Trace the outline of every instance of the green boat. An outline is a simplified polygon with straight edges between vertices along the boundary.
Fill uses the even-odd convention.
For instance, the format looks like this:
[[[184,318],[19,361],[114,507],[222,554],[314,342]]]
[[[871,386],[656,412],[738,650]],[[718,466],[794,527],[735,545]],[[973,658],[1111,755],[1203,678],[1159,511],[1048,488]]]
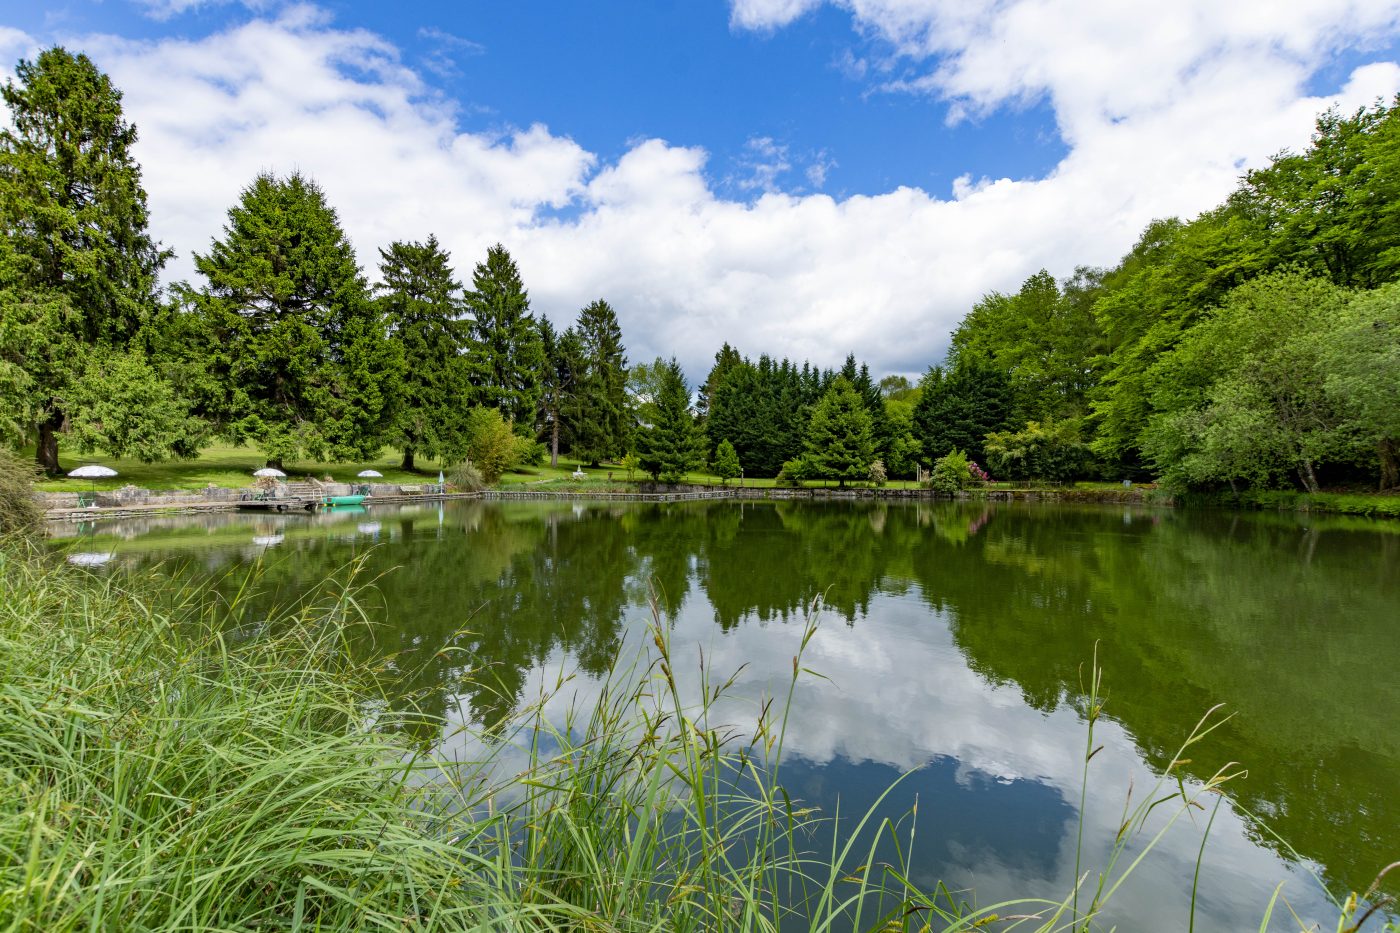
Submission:
[[[362,504],[367,497],[364,495],[355,495],[325,496],[322,499],[322,505],[327,507],[346,506],[357,506]]]

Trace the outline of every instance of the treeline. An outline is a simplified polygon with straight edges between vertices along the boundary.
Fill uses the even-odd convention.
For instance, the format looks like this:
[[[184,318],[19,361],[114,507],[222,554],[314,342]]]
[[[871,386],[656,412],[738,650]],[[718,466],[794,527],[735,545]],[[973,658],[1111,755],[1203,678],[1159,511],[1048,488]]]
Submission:
[[[790,460],[793,475],[868,480],[881,457],[900,455],[868,368],[850,359],[840,374],[744,360],[727,347],[710,381],[697,419],[689,388],[674,358],[629,368],[617,315],[605,300],[593,301],[562,332],[533,312],[517,266],[503,245],[492,246],[464,286],[435,236],[380,248],[377,281],[369,282],[323,190],[303,174],[257,176],[230,209],[221,235],[193,259],[201,281],[159,289],[158,276],[172,255],[152,240],[140,168],[131,154],[137,130],[122,117],[120,92],[87,58],[55,47],[22,64],[4,92],[14,126],[0,134],[0,215],[3,219],[0,367],[1,430],[13,442],[33,441],[40,466],[55,474],[61,435],[83,448],[146,461],[193,456],[216,439],[257,445],[274,466],[306,458],[352,461],[373,458],[387,445],[402,451],[405,470],[420,456],[448,463],[471,460],[488,481],[513,464],[557,461],[561,448],[585,462],[620,461],[672,482],[709,461],[722,477],[775,474]]]
[[[1281,153],[1265,168],[1247,173],[1225,203],[1187,223],[1173,218],[1150,223],[1133,249],[1112,269],[1081,269],[1062,283],[1041,271],[1013,294],[990,293],[969,312],[955,331],[947,363],[927,375],[915,421],[932,452],[960,447],[1004,476],[1159,478],[1177,487],[1258,487],[1283,484],[1314,491],[1326,484],[1367,483],[1389,488],[1400,484],[1400,189],[1400,111],[1395,103],[1367,108],[1347,117],[1331,110],[1320,117],[1310,146],[1303,153]]]
[[[194,455],[217,439],[258,445],[275,465],[300,459],[365,460],[391,445],[411,470],[419,456],[446,463],[471,460],[489,481],[508,466],[571,454],[586,463],[618,462],[670,482],[706,465],[715,475],[881,482],[932,466],[934,483],[961,485],[991,475],[1005,479],[1160,478],[1178,487],[1400,483],[1400,108],[1377,105],[1347,117],[1325,113],[1310,147],[1247,174],[1225,204],[1191,221],[1156,220],[1114,269],[1080,269],[1064,282],[1040,271],[1013,294],[989,293],[957,325],[946,360],[914,386],[896,375],[878,381],[852,356],[836,372],[722,346],[695,399],[675,359],[629,365],[617,315],[605,300],[592,301],[562,332],[533,312],[519,270],[503,245],[491,247],[464,285],[435,236],[380,248],[375,282],[364,273],[324,192],[308,177],[259,175],[243,192],[207,252],[193,255],[200,281],[159,288],[159,276],[172,254],[151,239],[133,128],[122,116],[120,91],[86,58],[55,47],[24,63],[2,94],[13,118],[0,143],[0,438],[34,445],[40,467],[57,473],[60,435],[81,447],[149,461]]]

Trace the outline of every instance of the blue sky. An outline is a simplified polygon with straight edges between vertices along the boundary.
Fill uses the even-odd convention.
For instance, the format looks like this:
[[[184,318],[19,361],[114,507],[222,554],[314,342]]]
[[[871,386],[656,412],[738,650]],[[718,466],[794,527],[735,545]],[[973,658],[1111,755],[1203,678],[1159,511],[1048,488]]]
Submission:
[[[162,0],[59,0],[0,4],[0,51],[9,61],[54,41],[88,51],[125,91],[128,112],[138,125],[155,230],[178,253],[169,277],[191,277],[190,252],[206,249],[238,191],[259,170],[310,172],[325,186],[372,277],[376,247],[435,233],[452,249],[464,278],[489,243],[503,241],[519,260],[537,310],[564,324],[587,301],[606,296],[618,309],[633,358],[677,354],[697,379],[720,342],[832,364],[853,350],[879,371],[916,373],[942,356],[949,329],[982,293],[1013,288],[1041,267],[1064,277],[1079,263],[1110,264],[1153,216],[1192,214],[1221,200],[1243,168],[1306,142],[1314,115],[1336,101],[1349,109],[1400,89],[1395,47],[1400,0],[1291,0],[1290,4],[1180,0],[1168,6],[1113,0],[659,0],[655,2],[413,3]]]

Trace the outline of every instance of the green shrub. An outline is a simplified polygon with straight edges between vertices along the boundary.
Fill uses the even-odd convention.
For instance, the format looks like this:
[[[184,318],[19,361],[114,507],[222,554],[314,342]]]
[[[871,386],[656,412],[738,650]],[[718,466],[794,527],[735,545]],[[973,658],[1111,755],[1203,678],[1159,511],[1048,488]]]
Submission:
[[[504,419],[499,410],[492,408],[476,407],[470,412],[468,419],[466,457],[479,471],[485,484],[494,484],[500,477],[516,460],[520,449],[510,423]]]
[[[784,462],[775,480],[775,485],[781,487],[801,487],[804,481],[814,477],[815,468],[811,461],[805,456],[800,456]]]
[[[955,450],[936,461],[929,480],[930,488],[939,493],[952,494],[969,487],[973,481],[973,475],[969,459],[963,451]]]
[[[548,454],[548,446],[543,442],[527,438],[517,437],[516,449],[513,464],[515,466],[539,467],[543,465]]]

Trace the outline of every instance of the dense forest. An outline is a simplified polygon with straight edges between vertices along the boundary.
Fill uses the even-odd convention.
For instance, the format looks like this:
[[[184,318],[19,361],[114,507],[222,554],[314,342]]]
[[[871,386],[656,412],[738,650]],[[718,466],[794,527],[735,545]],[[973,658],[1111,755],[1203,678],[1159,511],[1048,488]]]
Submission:
[[[274,466],[303,459],[364,460],[392,446],[411,470],[419,456],[447,464],[471,460],[489,479],[511,465],[557,462],[562,451],[586,463],[619,462],[671,483],[702,467],[724,480],[738,476],[871,482],[932,472],[935,484],[978,480],[1158,479],[1176,488],[1400,486],[1400,108],[1380,104],[1351,115],[1325,112],[1305,153],[1279,153],[1264,169],[1248,172],[1224,204],[1191,220],[1154,220],[1115,268],[1080,268],[1062,282],[1041,270],[1012,294],[988,293],[956,326],[946,359],[913,384],[900,374],[877,378],[852,355],[838,371],[721,346],[705,380],[692,388],[674,358],[629,363],[617,314],[605,299],[591,302],[562,330],[534,311],[517,265],[503,245],[490,248],[464,283],[435,235],[381,247],[373,282],[360,264],[325,193],[309,176],[261,174],[249,182],[206,251],[193,254],[199,281],[160,285],[170,253],[150,237],[147,203],[119,90],[85,57],[56,47],[21,65],[3,95],[12,117],[0,140],[0,436],[16,446],[33,444],[39,466],[55,474],[60,443],[148,461],[193,457],[215,440],[256,445]]]

